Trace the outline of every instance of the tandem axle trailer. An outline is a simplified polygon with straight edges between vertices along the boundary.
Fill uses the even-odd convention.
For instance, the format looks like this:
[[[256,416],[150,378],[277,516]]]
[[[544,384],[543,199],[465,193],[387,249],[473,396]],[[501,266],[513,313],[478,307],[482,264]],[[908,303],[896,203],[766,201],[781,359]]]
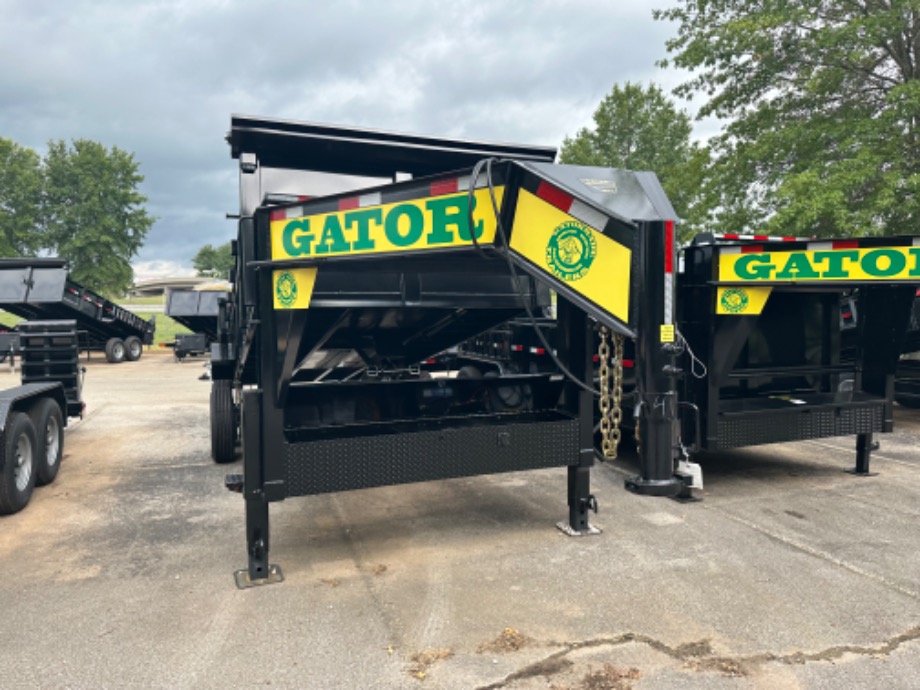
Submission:
[[[833,433],[859,435],[858,469],[867,469],[870,434],[891,429],[891,385],[897,355],[884,339],[898,340],[908,313],[900,308],[916,277],[890,272],[911,251],[871,244],[856,249],[855,262],[872,270],[800,283],[817,247],[785,246],[805,257],[794,257],[771,245],[758,248],[758,257],[703,241],[685,252],[685,272],[679,272],[675,215],[654,174],[553,164],[555,149],[452,140],[235,116],[227,139],[240,167],[240,207],[233,289],[220,315],[218,338],[212,349],[211,439],[215,461],[232,462],[240,444],[244,473],[228,475],[225,484],[245,499],[248,568],[236,573],[239,587],[280,580],[282,571],[269,560],[269,504],[286,498],[362,488],[547,467],[566,467],[568,516],[558,527],[571,536],[596,533],[588,514],[598,506],[589,483],[595,458],[595,398],[599,397],[603,450],[615,448],[624,414],[624,347],[631,348],[633,393],[628,406],[639,427],[639,473],[625,484],[636,493],[660,496],[684,495],[701,486],[701,471],[690,457],[698,448],[722,448]],[[553,359],[551,366],[505,367],[478,377],[469,370],[429,371],[425,363],[475,336],[518,319],[536,325],[550,309],[552,291],[557,294],[553,342],[532,345]],[[817,351],[811,338],[787,332],[763,354],[760,340],[777,341],[772,329],[804,329],[807,302],[830,324],[829,295],[858,286],[865,298],[867,318],[850,388],[841,387],[833,337],[823,330]],[[832,253],[830,267],[854,263]],[[693,366],[701,356],[709,366],[705,375]],[[802,389],[802,381],[818,381],[812,395]],[[791,304],[800,316],[783,323]],[[762,435],[780,422],[781,434]]]
[[[63,455],[64,430],[69,418],[83,416],[82,387],[83,372],[78,363],[79,350],[76,321],[25,321],[19,325],[22,385],[0,391],[0,515],[15,513],[23,509],[30,501],[34,488],[55,481]]]
[[[54,258],[44,259],[0,259],[0,308],[26,320],[73,320],[77,325],[81,350],[104,352],[109,362],[135,361],[141,357],[144,345],[152,345],[155,326],[154,320],[147,321],[70,279],[66,261]]]

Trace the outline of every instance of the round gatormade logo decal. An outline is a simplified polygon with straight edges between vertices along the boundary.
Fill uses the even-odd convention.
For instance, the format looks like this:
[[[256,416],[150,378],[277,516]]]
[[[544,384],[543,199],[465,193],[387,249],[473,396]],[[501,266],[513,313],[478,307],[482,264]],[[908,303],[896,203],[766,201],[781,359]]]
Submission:
[[[279,277],[276,284],[276,295],[279,303],[285,307],[290,307],[296,302],[297,298],[298,289],[296,280],[290,272],[284,272]]]
[[[569,221],[559,225],[553,232],[546,247],[546,262],[554,275],[563,280],[571,282],[581,279],[588,273],[597,253],[596,241],[587,228],[581,224],[573,221]]]
[[[746,310],[749,303],[749,299],[746,291],[741,288],[732,288],[724,291],[721,297],[721,305],[725,311],[735,314],[740,313]]]

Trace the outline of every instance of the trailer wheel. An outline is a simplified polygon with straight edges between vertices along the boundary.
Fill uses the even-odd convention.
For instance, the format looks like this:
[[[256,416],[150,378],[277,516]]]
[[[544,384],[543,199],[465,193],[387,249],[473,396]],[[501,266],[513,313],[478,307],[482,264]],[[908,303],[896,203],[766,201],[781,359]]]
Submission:
[[[42,398],[33,408],[30,415],[36,432],[36,486],[42,486],[53,482],[59,471],[62,457],[64,438],[64,425],[61,410],[57,402],[49,398]]]
[[[111,338],[106,343],[104,348],[107,361],[111,363],[119,363],[125,361],[126,353],[125,343],[120,338]]]
[[[215,380],[212,385],[210,404],[211,448],[213,461],[222,464],[232,462],[235,458],[235,449],[236,429],[231,380]]]
[[[11,412],[8,418],[5,431],[0,442],[0,514],[11,514],[22,510],[30,500],[36,481],[35,464],[36,436],[33,424],[28,416],[21,412]]]
[[[143,345],[140,339],[136,336],[130,336],[124,340],[125,355],[125,359],[132,362],[140,359],[143,352]]]

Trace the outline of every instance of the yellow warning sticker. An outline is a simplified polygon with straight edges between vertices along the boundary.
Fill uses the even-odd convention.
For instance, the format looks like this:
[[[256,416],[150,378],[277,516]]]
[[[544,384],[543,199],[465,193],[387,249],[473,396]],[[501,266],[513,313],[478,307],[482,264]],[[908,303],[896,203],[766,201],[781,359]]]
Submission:
[[[518,196],[510,244],[511,248],[547,274],[558,284],[579,293],[625,324],[629,320],[631,250],[525,190],[521,189]]]
[[[283,269],[273,271],[273,290],[274,306],[275,310],[300,309],[308,309],[316,279],[317,268],[297,268],[295,269]]]
[[[771,287],[746,287],[723,287],[717,289],[717,314],[742,316],[749,315],[757,315],[761,313],[772,291]]]
[[[675,339],[675,328],[673,324],[662,324],[660,327],[660,342],[665,343],[673,343]]]

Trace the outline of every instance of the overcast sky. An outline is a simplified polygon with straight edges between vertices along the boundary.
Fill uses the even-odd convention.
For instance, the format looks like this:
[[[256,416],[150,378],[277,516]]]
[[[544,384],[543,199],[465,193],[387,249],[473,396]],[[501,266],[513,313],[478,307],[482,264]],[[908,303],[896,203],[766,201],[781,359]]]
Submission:
[[[0,0],[0,135],[44,153],[48,140],[87,138],[134,153],[146,179],[141,188],[157,221],[135,263],[136,278],[190,272],[192,257],[203,244],[222,244],[235,235],[235,226],[223,216],[237,210],[237,169],[224,138],[234,113],[445,136],[554,146],[590,122],[593,111],[616,82],[655,82],[670,90],[682,77],[655,67],[676,27],[652,20],[652,9],[674,4],[674,0],[493,0],[489,2],[439,2],[432,0],[308,0],[281,2],[242,0]]]

